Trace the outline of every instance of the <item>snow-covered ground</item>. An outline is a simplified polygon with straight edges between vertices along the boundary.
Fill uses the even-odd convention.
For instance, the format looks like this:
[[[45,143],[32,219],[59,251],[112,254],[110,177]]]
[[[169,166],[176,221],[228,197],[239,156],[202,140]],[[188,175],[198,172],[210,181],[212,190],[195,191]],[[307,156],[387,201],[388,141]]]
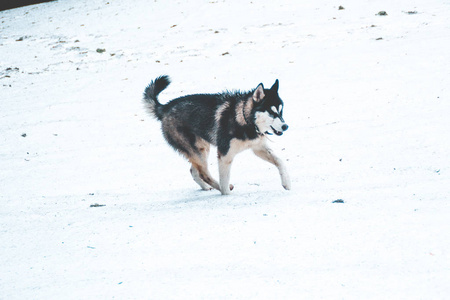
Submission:
[[[450,6],[446,0],[314,1],[231,1],[64,0],[0,12],[0,299],[449,299],[450,293]],[[280,81],[280,94],[285,103],[285,119],[291,128],[281,137],[273,137],[273,147],[290,169],[293,190],[283,191],[277,170],[248,152],[238,155],[232,168],[233,196],[222,196],[217,191],[201,192],[189,175],[189,165],[164,142],[158,123],[147,115],[141,104],[141,93],[150,80],[162,74],[169,74],[174,82],[160,97],[162,101],[190,93],[255,88],[261,81],[269,87],[277,77]],[[211,172],[217,177],[215,154],[210,157]]]

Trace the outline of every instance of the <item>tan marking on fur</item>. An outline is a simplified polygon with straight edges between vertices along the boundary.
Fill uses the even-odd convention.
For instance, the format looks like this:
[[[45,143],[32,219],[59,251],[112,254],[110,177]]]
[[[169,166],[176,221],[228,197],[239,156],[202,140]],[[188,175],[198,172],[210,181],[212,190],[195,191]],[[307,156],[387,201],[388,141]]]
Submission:
[[[205,140],[197,136],[195,145],[198,150],[203,154],[204,152],[209,153],[210,147],[210,143]]]
[[[219,123],[221,119],[222,114],[225,110],[229,108],[229,104],[230,103],[226,102],[219,106],[215,113],[214,119],[215,118],[214,126],[210,133],[209,134],[210,139],[213,145],[217,145],[217,135]]]
[[[223,103],[216,111],[215,115],[215,119],[216,123],[219,123],[220,120],[223,112],[227,109],[229,108],[229,103],[227,102]]]
[[[254,104],[251,98],[248,98],[245,104],[244,111],[244,115],[247,120],[250,120],[251,113],[254,106]]]
[[[242,101],[236,105],[235,113],[236,111],[236,120],[238,123],[238,124],[243,126],[247,124],[246,119],[245,121],[244,110],[244,102]]]
[[[238,103],[235,110],[236,114],[236,119],[239,124],[243,126],[248,124],[250,120],[252,110],[254,105],[253,98],[249,97],[246,101],[242,101]]]

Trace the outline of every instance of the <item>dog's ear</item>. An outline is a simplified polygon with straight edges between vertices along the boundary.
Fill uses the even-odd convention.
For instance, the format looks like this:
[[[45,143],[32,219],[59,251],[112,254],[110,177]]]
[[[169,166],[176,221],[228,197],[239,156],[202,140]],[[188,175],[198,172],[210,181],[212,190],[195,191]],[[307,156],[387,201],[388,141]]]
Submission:
[[[255,102],[259,102],[265,97],[263,84],[261,82],[257,87],[253,94],[253,99]]]
[[[279,81],[277,78],[275,82],[273,85],[270,90],[274,91],[276,94],[278,91],[279,85]]]

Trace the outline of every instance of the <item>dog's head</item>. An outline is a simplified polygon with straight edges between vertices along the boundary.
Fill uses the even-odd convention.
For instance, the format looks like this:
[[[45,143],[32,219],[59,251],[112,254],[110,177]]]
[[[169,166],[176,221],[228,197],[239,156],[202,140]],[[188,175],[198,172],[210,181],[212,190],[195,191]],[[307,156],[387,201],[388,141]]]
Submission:
[[[255,123],[258,129],[261,133],[270,134],[274,133],[279,136],[289,128],[282,117],[284,104],[278,94],[279,83],[278,78],[270,89],[265,89],[262,83],[258,85],[258,86],[253,93],[252,97],[254,102],[255,114]]]

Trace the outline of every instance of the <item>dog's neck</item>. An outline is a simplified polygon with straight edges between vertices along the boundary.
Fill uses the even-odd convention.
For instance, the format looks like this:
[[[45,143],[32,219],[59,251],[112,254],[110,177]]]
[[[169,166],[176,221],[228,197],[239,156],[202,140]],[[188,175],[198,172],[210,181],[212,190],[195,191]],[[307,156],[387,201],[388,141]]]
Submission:
[[[255,120],[249,120],[247,117],[246,110],[245,112],[246,106],[247,105],[243,105],[242,109],[242,113],[244,120],[246,124],[246,125],[253,126],[257,134],[257,135],[262,136],[265,134],[261,132],[258,127],[254,121]],[[252,116],[252,114],[250,111],[250,116]]]

